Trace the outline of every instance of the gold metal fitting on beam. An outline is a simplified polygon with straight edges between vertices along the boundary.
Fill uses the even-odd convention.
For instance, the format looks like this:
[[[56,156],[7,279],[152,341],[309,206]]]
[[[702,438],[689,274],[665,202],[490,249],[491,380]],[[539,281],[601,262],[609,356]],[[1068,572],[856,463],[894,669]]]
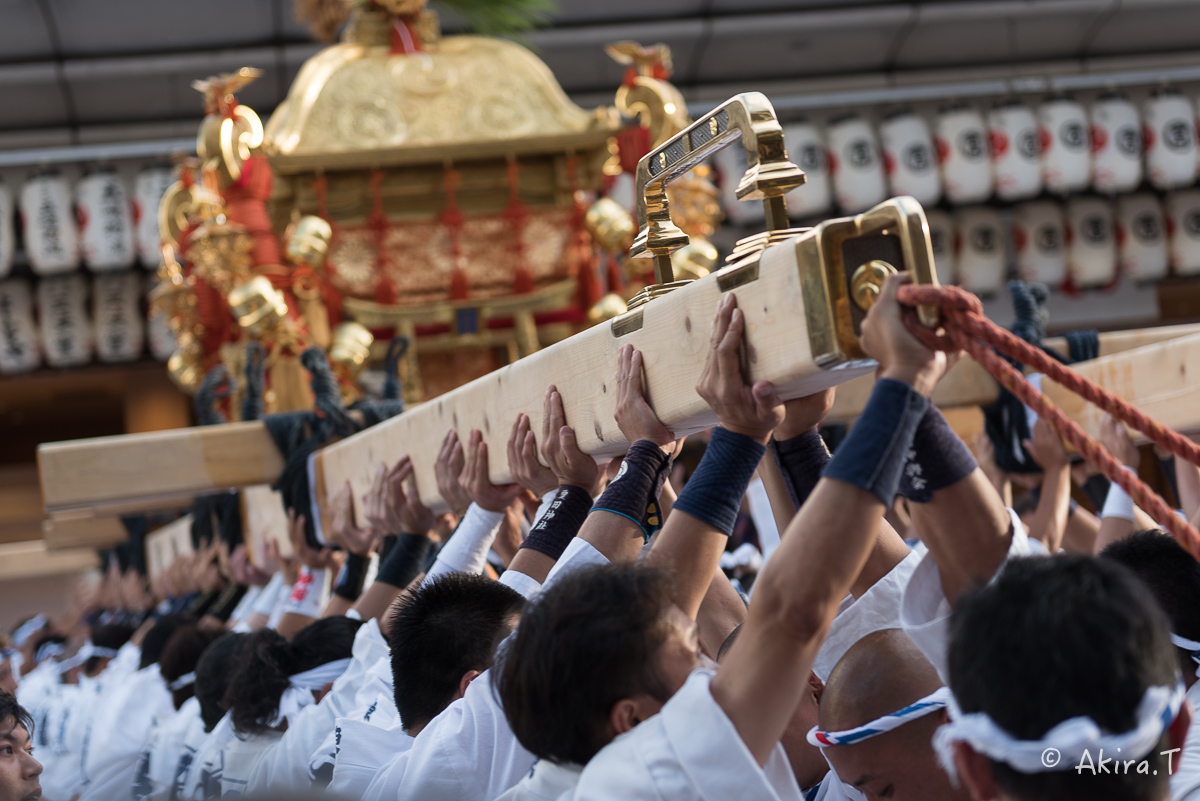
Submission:
[[[288,311],[287,303],[282,293],[277,290],[265,276],[256,276],[235,287],[228,295],[228,303],[240,327],[255,335],[262,335],[286,318]]]
[[[864,311],[868,311],[877,298],[887,277],[897,272],[896,268],[887,262],[879,259],[874,259],[859,266],[852,275],[851,282],[851,288],[852,298],[857,306]]]

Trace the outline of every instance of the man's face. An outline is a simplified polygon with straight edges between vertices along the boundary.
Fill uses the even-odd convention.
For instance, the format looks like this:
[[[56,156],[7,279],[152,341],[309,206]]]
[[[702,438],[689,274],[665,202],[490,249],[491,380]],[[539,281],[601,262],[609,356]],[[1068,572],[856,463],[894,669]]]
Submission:
[[[969,801],[970,797],[965,788],[955,788],[937,762],[932,746],[932,738],[942,716],[935,713],[913,721],[890,732],[867,739],[853,745],[837,746],[825,749],[825,754],[842,780],[860,790],[870,799],[890,799],[897,801]]]
[[[0,722],[0,801],[35,801],[41,797],[39,777],[42,771],[42,766],[33,756],[32,744],[27,731],[12,718]]]

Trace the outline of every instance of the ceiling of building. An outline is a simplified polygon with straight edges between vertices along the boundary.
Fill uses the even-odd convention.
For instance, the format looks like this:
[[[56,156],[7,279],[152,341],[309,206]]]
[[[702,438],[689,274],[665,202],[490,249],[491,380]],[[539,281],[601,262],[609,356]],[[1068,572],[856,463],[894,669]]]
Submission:
[[[1074,61],[1085,71],[1090,61],[1130,55],[1168,57],[1200,65],[1200,3],[1195,0],[931,0],[927,2],[889,2],[883,0],[560,0],[551,26],[525,37],[569,92],[584,104],[607,102],[623,71],[603,53],[604,44],[625,38],[671,45],[676,69],[674,80],[690,99],[712,99],[735,89],[797,85],[868,75],[902,76],[923,71],[1021,65]],[[290,0],[207,0],[202,4],[171,0],[0,0],[0,149],[190,136],[201,113],[200,96],[189,86],[194,79],[248,65],[264,69],[264,78],[241,93],[242,99],[265,115],[281,100],[301,64],[320,47],[292,17]]]

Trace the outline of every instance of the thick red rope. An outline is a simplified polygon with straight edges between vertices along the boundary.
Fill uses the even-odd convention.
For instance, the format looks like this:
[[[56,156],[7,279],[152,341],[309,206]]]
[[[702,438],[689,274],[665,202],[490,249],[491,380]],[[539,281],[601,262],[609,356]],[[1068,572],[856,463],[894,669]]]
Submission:
[[[1022,374],[1000,356],[997,351],[1033,368],[1117,418],[1155,443],[1193,464],[1200,465],[1200,445],[1164,427],[1131,405],[1069,369],[1043,351],[994,324],[984,316],[981,303],[974,295],[958,287],[906,285],[899,288],[899,300],[907,307],[922,305],[939,307],[943,332],[939,334],[922,325],[911,308],[906,308],[906,323],[915,336],[932,349],[954,352],[964,350],[1011,392],[1048,422],[1065,441],[1133,498],[1134,502],[1175,537],[1182,547],[1200,561],[1200,532],[1173,512],[1161,497],[1134,474],[1123,469],[1121,463],[1024,378]]]

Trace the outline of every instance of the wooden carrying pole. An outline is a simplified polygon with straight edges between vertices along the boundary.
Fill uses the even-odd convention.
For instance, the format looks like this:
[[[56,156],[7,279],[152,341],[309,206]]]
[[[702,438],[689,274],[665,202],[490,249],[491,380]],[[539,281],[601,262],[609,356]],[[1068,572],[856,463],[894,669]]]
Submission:
[[[990,405],[998,398],[999,384],[986,370],[965,354],[934,391],[932,400],[941,408]],[[1200,333],[1200,324],[1179,325],[1101,333],[1099,337],[1099,357],[1104,357],[1194,334]],[[870,375],[853,380],[839,387],[835,401],[826,422],[845,422],[855,419],[861,412],[870,396],[874,383],[874,377]],[[1044,346],[1063,354],[1067,352],[1066,340],[1060,337],[1050,337],[1043,341]]]

